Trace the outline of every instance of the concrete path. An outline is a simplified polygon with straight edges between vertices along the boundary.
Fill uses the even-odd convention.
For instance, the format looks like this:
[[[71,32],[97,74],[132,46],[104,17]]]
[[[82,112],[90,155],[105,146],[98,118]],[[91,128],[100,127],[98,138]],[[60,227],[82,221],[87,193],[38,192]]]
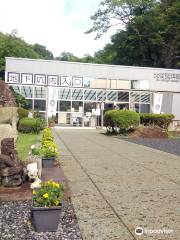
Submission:
[[[114,137],[108,137],[99,132],[91,130],[70,130],[56,129],[56,139],[62,151],[62,167],[67,178],[73,194],[72,200],[79,223],[80,228],[84,239],[109,240],[156,239],[167,239],[180,240],[180,158],[176,156],[146,147],[118,139]],[[144,235],[138,236],[135,232],[135,228],[140,226],[144,229]],[[158,230],[155,234],[154,230]]]

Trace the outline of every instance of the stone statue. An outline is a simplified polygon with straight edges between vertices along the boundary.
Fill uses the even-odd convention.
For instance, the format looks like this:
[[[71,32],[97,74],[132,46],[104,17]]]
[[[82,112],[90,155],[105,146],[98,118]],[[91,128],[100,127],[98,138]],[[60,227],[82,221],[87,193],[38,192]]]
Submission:
[[[14,138],[6,138],[1,141],[1,145],[0,164],[0,175],[2,183],[3,186],[8,187],[15,187],[21,185],[23,181],[23,167],[19,161],[17,151],[15,150],[14,143]]]

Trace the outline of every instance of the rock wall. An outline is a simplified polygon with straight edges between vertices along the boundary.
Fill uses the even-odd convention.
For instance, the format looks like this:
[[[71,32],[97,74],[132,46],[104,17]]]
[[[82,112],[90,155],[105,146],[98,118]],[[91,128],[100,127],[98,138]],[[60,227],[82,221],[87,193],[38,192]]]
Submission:
[[[17,122],[17,111],[15,99],[12,92],[9,87],[4,81],[0,81],[0,141],[4,138],[13,137],[16,141],[17,135],[17,130],[16,126]]]
[[[5,81],[0,80],[0,106],[3,107],[14,107],[16,106],[16,102],[12,92],[8,85],[4,82]]]

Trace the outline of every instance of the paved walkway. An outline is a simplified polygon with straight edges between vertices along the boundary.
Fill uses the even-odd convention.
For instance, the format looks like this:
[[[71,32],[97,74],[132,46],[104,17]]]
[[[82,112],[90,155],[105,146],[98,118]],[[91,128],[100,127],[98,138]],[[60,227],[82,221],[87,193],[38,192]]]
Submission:
[[[73,194],[72,200],[79,223],[80,228],[84,239],[107,240],[156,239],[171,239],[176,240],[180,239],[180,158],[176,156],[146,147],[118,139],[114,137],[108,137],[99,132],[91,130],[70,130],[56,129],[57,142],[61,146],[62,152],[62,167],[67,178]],[[142,226],[144,231],[157,230],[164,231],[168,230],[169,233],[145,233],[141,236],[135,235],[135,227]]]

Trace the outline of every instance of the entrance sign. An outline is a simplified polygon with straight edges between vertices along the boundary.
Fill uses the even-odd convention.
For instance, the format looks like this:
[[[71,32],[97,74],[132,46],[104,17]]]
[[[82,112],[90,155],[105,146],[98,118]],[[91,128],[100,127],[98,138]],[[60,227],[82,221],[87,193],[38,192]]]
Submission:
[[[56,75],[48,75],[47,78],[47,84],[50,86],[57,86],[58,84],[58,76]]]
[[[33,83],[33,75],[31,74],[22,73],[21,76],[21,83],[24,84],[28,84],[32,85]]]
[[[8,76],[7,74],[8,77],[7,82],[10,83],[15,84],[20,83],[20,74],[18,73],[14,73],[8,72]]]
[[[60,85],[61,86],[66,87],[70,87],[72,83],[72,78],[67,76],[61,76]]]
[[[81,77],[74,77],[72,78],[73,82],[73,86],[76,87],[82,87],[83,85],[83,78]]]
[[[34,76],[34,84],[37,85],[46,85],[46,75],[36,74]]]
[[[49,75],[38,73],[40,74],[26,73],[21,73],[11,72],[7,72],[7,76],[6,81],[7,82],[11,84],[15,84],[32,85],[50,86],[69,87],[77,87],[75,88],[83,87],[83,77],[73,76],[65,76],[53,75]]]

